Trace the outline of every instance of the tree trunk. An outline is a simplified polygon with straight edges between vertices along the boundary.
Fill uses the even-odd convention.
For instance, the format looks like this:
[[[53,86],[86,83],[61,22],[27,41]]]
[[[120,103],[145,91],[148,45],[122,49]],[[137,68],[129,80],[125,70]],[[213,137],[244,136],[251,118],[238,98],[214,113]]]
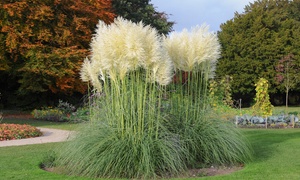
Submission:
[[[289,92],[289,88],[286,88],[286,108],[285,112],[287,115],[288,109],[288,102]]]

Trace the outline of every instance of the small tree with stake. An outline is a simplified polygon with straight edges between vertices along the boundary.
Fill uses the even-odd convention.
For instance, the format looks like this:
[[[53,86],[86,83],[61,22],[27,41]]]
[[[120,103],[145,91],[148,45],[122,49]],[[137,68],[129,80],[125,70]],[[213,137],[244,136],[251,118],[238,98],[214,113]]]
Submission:
[[[266,79],[262,78],[261,77],[256,85],[255,83],[256,89],[255,88],[256,92],[255,102],[256,102],[252,108],[257,113],[255,114],[262,115],[265,119],[265,125],[267,129],[267,117],[272,115],[272,111],[273,105],[271,104],[268,92],[268,82]]]
[[[293,54],[289,54],[278,61],[277,66],[276,64],[275,69],[277,73],[275,78],[277,83],[279,84],[283,84],[284,88],[285,88],[286,98],[286,111],[288,107],[288,105],[289,91],[295,87],[299,80],[299,78],[297,78],[298,74],[298,70],[299,70],[295,62],[294,61],[294,56]]]

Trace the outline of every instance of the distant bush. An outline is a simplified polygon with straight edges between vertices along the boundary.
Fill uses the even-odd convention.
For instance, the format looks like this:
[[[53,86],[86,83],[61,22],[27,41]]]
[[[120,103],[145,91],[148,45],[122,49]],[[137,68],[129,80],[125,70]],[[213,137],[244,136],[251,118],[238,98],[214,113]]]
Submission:
[[[41,110],[37,110],[35,109],[32,113],[32,114],[35,119],[39,119],[43,120],[59,122],[60,121],[65,121],[63,117],[63,115],[64,115],[62,111],[56,108],[48,108],[46,109]]]
[[[32,110],[32,114],[35,119],[39,119],[48,121],[63,122],[77,122],[88,121],[89,115],[89,109],[87,108],[79,108],[76,110],[75,106],[67,102],[64,102],[60,100],[58,105],[56,106],[58,107],[50,107],[44,108],[41,110],[37,110],[36,108],[33,112]]]
[[[10,124],[0,124],[0,141],[10,140],[19,139],[29,138],[33,137],[37,137],[42,135],[42,132],[38,129],[35,127],[28,125]]]
[[[82,108],[78,108],[75,112],[73,112],[68,115],[63,117],[66,121],[76,123],[82,122],[89,121],[90,115],[89,116],[90,112],[90,109],[85,107],[80,107]]]
[[[57,108],[65,114],[69,114],[75,111],[76,110],[75,106],[67,102],[63,102],[62,100],[59,100],[59,104],[58,104]]]

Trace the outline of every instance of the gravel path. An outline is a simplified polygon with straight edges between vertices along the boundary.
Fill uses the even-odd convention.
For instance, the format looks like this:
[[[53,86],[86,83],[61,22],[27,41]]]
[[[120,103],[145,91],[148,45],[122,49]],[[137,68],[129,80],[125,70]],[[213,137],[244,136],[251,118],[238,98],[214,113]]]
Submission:
[[[72,133],[75,133],[72,131],[63,130],[46,128],[36,127],[39,129],[40,129],[43,134],[42,136],[33,138],[22,139],[16,140],[0,141],[0,147],[13,146],[27,145],[34,144],[38,144],[54,142],[60,142],[68,140],[68,139]]]

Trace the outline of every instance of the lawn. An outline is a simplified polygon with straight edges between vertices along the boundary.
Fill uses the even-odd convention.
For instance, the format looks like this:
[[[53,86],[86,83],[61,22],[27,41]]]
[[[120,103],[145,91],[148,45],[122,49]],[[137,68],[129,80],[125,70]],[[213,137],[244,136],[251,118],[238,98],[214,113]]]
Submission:
[[[284,106],[275,106],[273,109],[273,115],[276,115],[284,113],[293,113],[298,112],[296,113],[300,114],[300,107],[298,106],[291,106],[286,109],[286,107]],[[242,110],[250,110],[253,108],[249,107],[251,108],[242,108]]]
[[[281,179],[300,179],[300,129],[249,129],[242,129],[242,131],[249,140],[253,147],[254,155],[253,161],[245,165],[244,169],[228,175],[200,178],[203,179],[268,179],[272,180]],[[50,143],[48,144],[33,145],[14,147],[1,147],[0,150],[0,175],[1,179],[28,179],[32,180],[37,179],[58,179],[86,179],[88,178],[71,177],[55,174],[41,170],[39,166],[43,158],[49,150],[60,147],[61,143]],[[26,122],[26,124],[50,128],[69,129],[73,129],[79,126],[78,124],[61,123],[57,123],[28,119],[24,120],[8,119],[3,121],[7,123],[21,123]]]
[[[67,130],[73,130],[77,128],[80,124],[64,122],[57,122],[45,121],[33,119],[29,119],[11,118],[4,118],[0,123],[9,123],[20,124],[26,124],[31,125],[36,127],[53,128]]]
[[[0,179],[23,180],[28,180],[43,179],[47,180],[60,179],[87,179],[89,178],[70,177],[62,175],[58,175],[53,173],[47,172],[39,168],[40,164],[45,156],[53,149],[58,148],[62,143],[46,143],[48,144],[28,145],[24,146],[4,147],[0,147]],[[7,123],[26,124],[38,127],[51,128],[61,129],[68,130],[73,130],[77,128],[80,124],[44,121],[32,119],[8,118],[4,118],[0,123]]]
[[[254,158],[252,162],[247,164],[243,170],[233,173],[229,175],[216,177],[209,177],[206,179],[265,179],[275,180],[288,179],[290,180],[295,179],[300,179],[300,137],[300,129],[271,129],[267,130],[263,129],[243,129],[244,134],[247,136],[253,147],[254,153]]]
[[[287,113],[291,113],[298,112],[296,113],[300,114],[300,107],[298,106],[291,106],[286,109],[286,107],[284,106],[275,106],[273,110],[273,114],[278,114],[286,112]]]

